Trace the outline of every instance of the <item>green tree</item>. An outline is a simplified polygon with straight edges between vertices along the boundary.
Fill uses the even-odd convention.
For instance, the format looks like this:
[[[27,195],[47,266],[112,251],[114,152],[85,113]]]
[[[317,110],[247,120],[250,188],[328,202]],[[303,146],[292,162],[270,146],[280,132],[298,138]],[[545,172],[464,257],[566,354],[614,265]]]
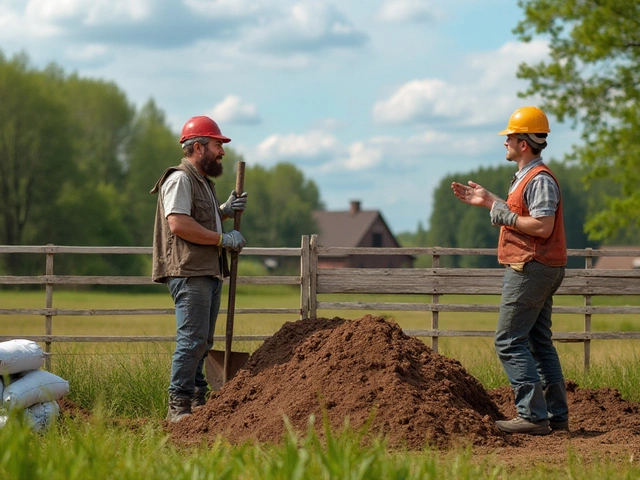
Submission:
[[[261,247],[300,247],[301,236],[317,230],[312,211],[324,208],[315,182],[305,179],[303,173],[290,163],[279,163],[269,170],[259,165],[246,167],[245,178],[245,189],[249,195],[247,212],[242,216],[242,232],[250,246]],[[216,189],[221,201],[225,201],[230,191],[235,187],[235,164],[242,158],[229,149],[225,158],[225,173],[217,180]],[[230,229],[232,224],[227,221],[226,230]]]
[[[55,225],[47,215],[51,211],[46,207],[55,201],[65,181],[74,175],[73,164],[68,155],[70,144],[67,134],[68,117],[63,105],[49,92],[50,76],[32,68],[26,55],[16,55],[9,61],[0,53],[0,144],[0,232],[0,243],[12,245],[24,244],[43,239],[42,233]],[[18,273],[28,268],[30,262],[18,255],[10,255],[5,258],[5,267],[11,273]]]
[[[549,37],[550,59],[536,64],[522,63],[518,76],[531,82],[523,96],[539,95],[543,100],[542,108],[562,121],[570,118],[574,125],[582,125],[582,145],[576,146],[566,158],[579,161],[586,169],[586,180],[590,182],[604,178],[611,179],[618,185],[617,192],[598,191],[606,196],[586,223],[586,228],[591,238],[601,240],[613,238],[623,229],[632,228],[637,232],[640,224],[640,135],[640,27],[640,2],[621,0],[519,0],[518,4],[523,9],[525,17],[513,31],[525,42],[530,42],[535,34]]]
[[[65,104],[72,122],[69,133],[74,143],[73,158],[80,171],[85,174],[85,181],[95,184],[104,183],[114,184],[119,190],[124,184],[126,147],[130,135],[135,113],[135,109],[129,102],[125,94],[115,83],[79,77],[77,74],[66,76],[54,66],[50,66],[49,71],[58,72],[58,84],[54,85]]]
[[[166,168],[178,164],[183,155],[178,141],[178,136],[171,130],[166,121],[165,114],[158,108],[153,100],[149,100],[137,115],[134,122],[126,151],[126,172],[124,184],[124,201],[128,207],[124,213],[126,223],[129,228],[134,244],[140,246],[151,246],[153,238],[154,219],[157,201],[157,195],[151,195],[150,190]]]

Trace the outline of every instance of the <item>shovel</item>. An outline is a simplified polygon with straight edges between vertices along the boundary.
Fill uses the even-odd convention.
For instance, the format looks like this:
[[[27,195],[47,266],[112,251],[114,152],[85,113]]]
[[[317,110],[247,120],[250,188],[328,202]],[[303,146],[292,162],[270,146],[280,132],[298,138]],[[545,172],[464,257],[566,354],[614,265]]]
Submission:
[[[247,362],[249,358],[249,353],[243,352],[235,352],[231,351],[233,335],[238,264],[239,252],[231,252],[231,258],[229,284],[229,292],[225,338],[225,351],[209,350],[205,365],[205,372],[208,382],[213,390],[218,390],[232,378]],[[243,193],[244,182],[245,166],[245,161],[239,161],[237,166],[236,189],[235,187],[236,195],[239,196]],[[239,231],[241,222],[241,212],[236,211],[234,215],[234,229]]]

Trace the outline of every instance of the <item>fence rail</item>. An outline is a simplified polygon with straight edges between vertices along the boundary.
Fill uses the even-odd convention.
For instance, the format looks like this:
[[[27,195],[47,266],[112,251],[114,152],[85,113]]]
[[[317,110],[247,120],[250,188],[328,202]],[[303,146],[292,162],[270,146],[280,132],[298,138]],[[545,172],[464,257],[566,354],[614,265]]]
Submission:
[[[316,318],[321,310],[406,311],[431,312],[430,329],[404,330],[409,335],[431,338],[431,347],[437,351],[439,337],[492,337],[494,331],[443,330],[439,328],[439,312],[498,312],[498,305],[471,304],[442,304],[442,297],[449,295],[500,295],[503,268],[440,268],[440,259],[445,256],[496,255],[496,249],[427,247],[403,248],[355,248],[318,246],[315,236],[302,236],[301,248],[245,248],[240,255],[272,257],[298,257],[300,261],[300,275],[276,276],[246,276],[238,278],[238,285],[291,285],[300,287],[300,308],[254,308],[236,309],[236,314],[294,314],[301,318]],[[42,246],[0,246],[0,254],[45,254],[45,275],[23,276],[0,276],[0,285],[45,285],[45,308],[0,309],[0,315],[39,315],[45,318],[44,335],[19,337],[44,343],[48,353],[53,342],[167,342],[175,340],[175,336],[68,336],[53,334],[53,319],[57,316],[134,315],[166,315],[175,313],[173,309],[62,309],[53,307],[53,289],[55,285],[153,285],[149,276],[94,276],[60,275],[54,273],[54,256],[62,254],[152,255],[152,247],[91,247],[46,245]],[[610,270],[593,269],[593,258],[605,256],[640,257],[640,249],[605,249],[569,249],[568,256],[585,258],[585,268],[568,270],[557,295],[576,295],[584,298],[583,306],[553,306],[553,313],[584,315],[583,332],[554,332],[554,340],[584,343],[584,367],[590,364],[590,340],[625,339],[640,339],[640,332],[591,332],[591,316],[595,314],[640,314],[640,305],[592,306],[592,298],[598,295],[640,295],[640,269]],[[322,268],[322,258],[350,255],[396,255],[431,256],[431,268]],[[370,302],[356,301],[322,301],[319,297],[329,294],[407,294],[427,296],[429,303]],[[270,335],[239,335],[233,340],[262,341]],[[15,336],[0,335],[0,341],[19,338]],[[224,307],[219,313],[226,314]]]

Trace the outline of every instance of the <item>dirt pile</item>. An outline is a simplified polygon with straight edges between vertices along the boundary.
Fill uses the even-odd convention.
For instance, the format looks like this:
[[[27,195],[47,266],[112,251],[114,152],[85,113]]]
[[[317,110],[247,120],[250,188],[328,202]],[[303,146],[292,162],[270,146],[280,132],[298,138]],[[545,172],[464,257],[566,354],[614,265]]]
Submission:
[[[198,444],[222,435],[235,444],[250,441],[279,443],[285,431],[284,415],[298,432],[305,433],[310,415],[316,415],[316,429],[320,434],[323,411],[334,431],[340,430],[347,418],[351,427],[358,429],[371,421],[368,431],[373,435],[384,434],[391,445],[419,449],[428,444],[443,448],[462,443],[495,447],[506,446],[510,440],[495,428],[494,422],[503,415],[479,382],[465,371],[459,362],[436,354],[420,340],[405,335],[399,326],[380,317],[367,315],[351,322],[340,318],[305,320],[288,323],[255,352],[247,366],[191,416],[169,426],[173,440],[185,444]]]

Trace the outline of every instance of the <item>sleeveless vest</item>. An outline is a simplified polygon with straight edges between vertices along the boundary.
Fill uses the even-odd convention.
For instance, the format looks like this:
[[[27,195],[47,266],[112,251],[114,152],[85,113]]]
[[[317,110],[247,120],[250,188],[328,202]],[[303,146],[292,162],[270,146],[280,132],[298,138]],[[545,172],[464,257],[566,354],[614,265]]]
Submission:
[[[560,195],[559,203],[556,211],[554,225],[551,235],[547,238],[533,236],[522,233],[509,226],[501,226],[498,247],[498,262],[505,265],[523,263],[534,260],[549,266],[566,266],[567,259],[566,244],[563,219],[562,199]],[[535,176],[542,172],[549,174],[560,188],[556,178],[546,165],[542,164],[530,170],[511,193],[507,196],[507,204],[510,210],[521,216],[530,216],[524,201],[524,192],[526,187]]]
[[[214,213],[218,203],[213,183],[200,175],[196,168],[187,160],[183,158],[180,165],[168,168],[156,183],[150,193],[158,194],[154,231],[152,281],[160,283],[166,283],[168,277],[213,276],[220,278],[228,275],[228,264],[222,248],[214,245],[200,245],[189,242],[172,233],[166,217],[162,200],[159,193],[162,186],[170,174],[177,170],[181,170],[188,175],[192,188],[191,217],[204,227],[213,231],[217,231],[217,222],[218,216]],[[216,202],[212,205],[212,194]]]

